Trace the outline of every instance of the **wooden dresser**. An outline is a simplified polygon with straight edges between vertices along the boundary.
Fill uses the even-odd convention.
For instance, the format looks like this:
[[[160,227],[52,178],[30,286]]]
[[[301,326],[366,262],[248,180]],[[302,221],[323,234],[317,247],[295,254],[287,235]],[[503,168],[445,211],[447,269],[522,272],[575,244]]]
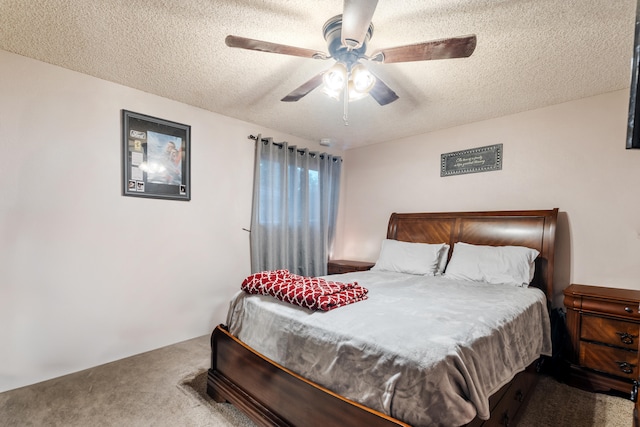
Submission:
[[[569,340],[566,351],[570,369],[568,380],[570,384],[595,391],[616,391],[629,394],[632,399],[636,401],[637,383],[639,376],[639,360],[638,356],[640,328],[640,291],[573,284],[564,290],[564,303],[567,309],[566,317]]]
[[[368,270],[376,264],[372,262],[359,261],[347,260],[330,260],[327,265],[328,273],[329,275],[334,274],[339,274],[352,272],[357,271],[364,271]]]

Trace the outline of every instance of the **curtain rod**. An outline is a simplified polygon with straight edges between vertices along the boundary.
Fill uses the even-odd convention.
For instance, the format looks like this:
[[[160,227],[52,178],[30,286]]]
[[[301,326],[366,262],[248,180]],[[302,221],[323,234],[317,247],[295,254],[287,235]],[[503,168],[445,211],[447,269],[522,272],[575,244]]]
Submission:
[[[319,154],[320,158],[324,158],[325,153],[321,153],[300,149],[296,149],[296,150],[299,154],[303,154],[306,152],[313,157],[314,157]],[[258,137],[252,134],[248,135],[248,139],[255,141],[257,141]],[[279,143],[271,141],[273,142],[271,143],[281,148],[284,146],[284,143]],[[334,162],[338,161],[342,162],[342,158],[337,156],[334,156],[333,160]],[[261,142],[267,142],[270,140],[267,138],[261,138]],[[289,147],[290,150],[293,147]]]
[[[258,137],[250,134],[247,138],[256,141],[258,140]],[[281,148],[284,146],[284,143],[280,143],[272,141],[273,144]],[[261,138],[261,142],[269,142],[269,139],[267,138]],[[297,150],[299,153],[303,152],[303,150]]]
[[[247,138],[252,140],[257,141],[258,137],[254,135],[249,134],[251,135],[247,136],[249,137]],[[265,142],[269,140],[265,138],[261,138],[261,141],[264,142]]]

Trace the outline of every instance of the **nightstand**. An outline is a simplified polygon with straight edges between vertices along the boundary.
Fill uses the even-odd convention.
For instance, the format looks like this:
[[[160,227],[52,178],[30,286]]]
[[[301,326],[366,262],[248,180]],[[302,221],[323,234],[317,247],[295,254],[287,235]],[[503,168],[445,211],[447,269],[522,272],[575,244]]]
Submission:
[[[567,330],[569,337],[567,352],[567,359],[570,364],[568,382],[573,385],[595,391],[607,391],[614,390],[624,393],[629,393],[632,399],[636,401],[637,386],[636,382],[639,378],[639,360],[638,356],[640,328],[640,291],[573,284],[564,290],[564,303],[567,309]]]
[[[368,270],[376,264],[372,262],[359,261],[347,260],[330,260],[327,265],[328,275],[337,274],[353,272],[358,271],[364,271]]]

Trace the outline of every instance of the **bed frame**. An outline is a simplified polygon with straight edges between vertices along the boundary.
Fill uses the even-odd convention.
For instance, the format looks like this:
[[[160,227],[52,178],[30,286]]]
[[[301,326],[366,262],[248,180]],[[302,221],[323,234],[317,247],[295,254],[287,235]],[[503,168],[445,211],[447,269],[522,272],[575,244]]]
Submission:
[[[352,427],[370,426],[374,427],[409,426],[403,422],[349,400],[296,374],[263,356],[230,334],[224,325],[219,325],[211,335],[212,361],[208,374],[207,393],[218,402],[230,402],[245,413],[257,424],[263,426],[288,426],[323,427],[333,425]],[[553,295],[554,249],[558,209],[550,210],[434,213],[392,213],[388,225],[387,238],[411,242],[436,243],[446,242],[451,246],[449,257],[456,242],[493,246],[516,245],[537,249],[540,253],[537,259],[535,276],[531,285],[544,291],[549,302]],[[513,380],[490,397],[491,419],[487,421],[476,419],[467,425],[473,427],[495,425],[515,426],[537,380],[535,363],[525,371],[515,376]]]

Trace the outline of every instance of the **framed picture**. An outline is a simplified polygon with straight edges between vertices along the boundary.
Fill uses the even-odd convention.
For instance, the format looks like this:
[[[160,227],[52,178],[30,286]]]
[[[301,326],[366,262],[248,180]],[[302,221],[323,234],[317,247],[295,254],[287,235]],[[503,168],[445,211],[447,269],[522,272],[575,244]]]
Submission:
[[[123,195],[130,196],[180,200],[190,201],[190,126],[129,111],[122,109],[122,148],[123,170]]]

